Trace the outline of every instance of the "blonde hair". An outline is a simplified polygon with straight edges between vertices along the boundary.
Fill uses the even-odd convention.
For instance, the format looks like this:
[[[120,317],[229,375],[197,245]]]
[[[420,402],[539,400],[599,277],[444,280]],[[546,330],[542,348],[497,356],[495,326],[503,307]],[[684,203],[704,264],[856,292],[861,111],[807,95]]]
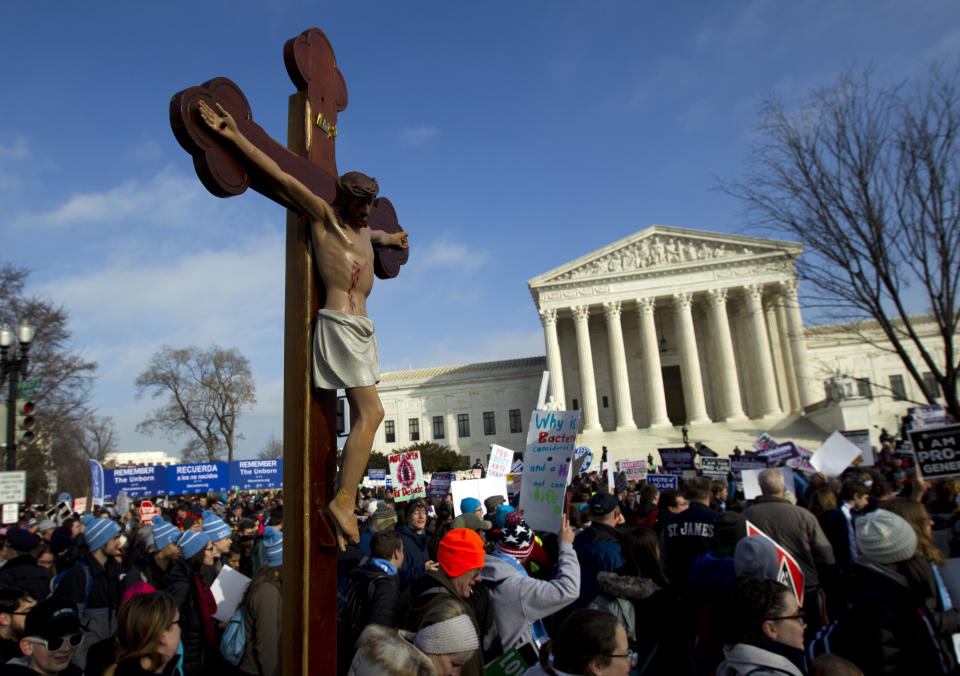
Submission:
[[[147,657],[158,663],[158,648],[162,635],[173,622],[177,612],[176,603],[168,593],[159,591],[134,596],[120,606],[116,634],[116,663],[104,672],[104,676],[112,676],[118,664],[129,659]]]
[[[916,555],[925,560],[937,565],[942,565],[946,558],[942,551],[938,548],[929,532],[930,517],[925,507],[919,502],[906,498],[894,498],[884,503],[881,508],[892,512],[903,518],[913,529],[917,537]]]

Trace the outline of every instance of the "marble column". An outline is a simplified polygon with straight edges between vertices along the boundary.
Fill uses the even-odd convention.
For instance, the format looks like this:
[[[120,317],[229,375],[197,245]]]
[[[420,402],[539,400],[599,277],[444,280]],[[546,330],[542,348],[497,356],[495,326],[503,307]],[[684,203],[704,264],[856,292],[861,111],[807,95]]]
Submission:
[[[664,427],[672,425],[668,417],[667,412],[659,352],[659,346],[654,318],[655,298],[643,298],[636,301],[640,318],[640,327],[642,358],[644,377],[644,389],[648,408],[651,427]]]
[[[744,287],[746,305],[745,320],[749,342],[747,346],[754,373],[757,390],[757,403],[759,418],[781,414],[775,383],[775,372],[769,346],[762,301],[762,285],[748,285]]]
[[[780,407],[782,412],[787,412],[791,411],[789,389],[777,325],[775,300],[768,295],[764,302],[765,321],[767,332],[767,338],[773,362]]]
[[[723,420],[728,421],[746,420],[742,407],[737,370],[726,306],[727,288],[709,290],[710,312],[717,363],[715,378],[719,385],[721,392],[722,405],[719,409]]]
[[[583,414],[583,432],[603,431],[599,421],[597,398],[588,323],[589,313],[589,306],[575,306],[570,309],[574,314],[582,399],[581,406]]]
[[[621,323],[621,301],[603,303],[607,331],[610,366],[617,430],[630,429],[637,429],[632,413],[632,406],[630,397],[626,358]]]
[[[557,334],[557,311],[553,309],[540,310],[540,317],[544,329],[546,350],[547,366],[550,373],[549,380],[549,393],[553,398],[555,402],[566,408],[561,356]]]
[[[678,341],[683,392],[688,424],[710,423],[710,419],[707,414],[698,352],[691,309],[692,301],[692,293],[674,293],[675,329]]]
[[[802,410],[796,376],[795,366],[785,305],[782,295],[777,299],[775,308],[779,341],[784,361],[784,369],[786,376],[789,395],[789,411],[794,414],[801,414]]]
[[[809,374],[807,349],[798,297],[798,283],[795,278],[782,283],[789,334],[795,370],[797,386],[801,407],[805,408],[814,403],[811,392],[812,388]]]

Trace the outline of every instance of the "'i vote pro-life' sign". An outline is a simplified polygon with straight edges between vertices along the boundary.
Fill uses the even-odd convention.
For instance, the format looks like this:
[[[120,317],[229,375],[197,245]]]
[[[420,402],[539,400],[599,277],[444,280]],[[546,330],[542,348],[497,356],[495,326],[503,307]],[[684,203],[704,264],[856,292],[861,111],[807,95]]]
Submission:
[[[571,461],[575,446],[580,417],[580,411],[544,411],[536,410],[532,412],[528,431],[519,507],[524,514],[524,519],[532,529],[555,532],[559,530],[564,507],[567,482]]]

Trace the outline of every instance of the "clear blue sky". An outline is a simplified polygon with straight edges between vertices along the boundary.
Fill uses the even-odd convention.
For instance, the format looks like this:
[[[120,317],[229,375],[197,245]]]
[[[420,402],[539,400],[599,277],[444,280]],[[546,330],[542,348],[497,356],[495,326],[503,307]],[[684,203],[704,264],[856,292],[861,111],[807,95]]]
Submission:
[[[182,445],[135,433],[151,402],[134,400],[134,381],[160,343],[236,346],[252,361],[260,403],[241,421],[240,457],[254,456],[271,434],[282,435],[283,212],[253,191],[224,201],[205,192],[169,129],[168,102],[173,93],[216,76],[228,76],[243,89],[261,126],[283,141],[290,84],[281,59],[284,41],[315,25],[327,32],[349,89],[349,107],[339,116],[339,170],[357,169],[376,176],[411,235],[411,260],[395,281],[378,281],[368,308],[378,328],[382,370],[544,354],[542,332],[525,280],[654,223],[756,235],[744,227],[738,204],[715,190],[717,177],[733,177],[742,165],[760,97],[773,90],[795,104],[809,88],[827,85],[845,66],[872,64],[883,82],[921,75],[930,59],[955,58],[960,51],[960,5],[955,0],[750,2],[416,2],[330,3],[219,1],[205,2],[4,3],[0,11],[0,231],[3,259],[32,268],[29,289],[69,308],[75,347],[100,364],[94,402],[117,422],[121,450],[176,450]]]

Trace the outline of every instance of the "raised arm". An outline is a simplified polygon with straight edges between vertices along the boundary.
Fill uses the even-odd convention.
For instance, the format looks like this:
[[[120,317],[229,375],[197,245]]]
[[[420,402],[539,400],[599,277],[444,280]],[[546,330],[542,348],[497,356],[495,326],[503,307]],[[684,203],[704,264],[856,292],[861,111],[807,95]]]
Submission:
[[[242,156],[241,160],[245,160],[274,183],[279,190],[282,197],[297,209],[312,219],[328,223],[336,228],[337,221],[329,204],[314,193],[295,177],[282,170],[276,162],[260,149],[250,142],[239,129],[234,119],[219,103],[215,103],[217,110],[215,111],[202,100],[198,104],[198,110],[201,118],[211,131],[221,138],[233,144]]]
[[[404,231],[393,233],[389,233],[379,230],[371,230],[370,235],[372,244],[376,246],[391,246],[403,249],[409,248],[408,239],[408,233]]]

